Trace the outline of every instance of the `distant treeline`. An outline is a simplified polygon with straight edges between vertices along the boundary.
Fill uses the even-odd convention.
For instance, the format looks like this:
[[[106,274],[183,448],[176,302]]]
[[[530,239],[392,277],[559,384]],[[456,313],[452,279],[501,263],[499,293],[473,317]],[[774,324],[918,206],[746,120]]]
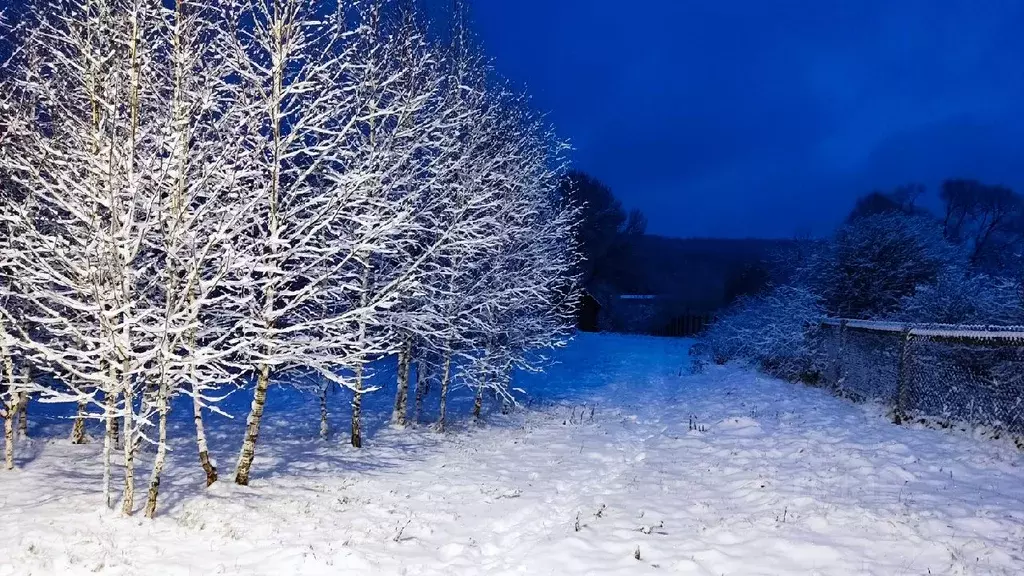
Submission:
[[[586,289],[602,303],[623,294],[655,295],[681,310],[706,312],[721,309],[742,296],[759,292],[771,283],[783,281],[784,268],[775,265],[799,249],[800,242],[792,239],[675,238],[646,234],[646,218],[638,211],[627,212],[606,185],[583,172],[571,172],[563,179],[563,190],[586,206],[579,234],[584,257],[583,276]]]

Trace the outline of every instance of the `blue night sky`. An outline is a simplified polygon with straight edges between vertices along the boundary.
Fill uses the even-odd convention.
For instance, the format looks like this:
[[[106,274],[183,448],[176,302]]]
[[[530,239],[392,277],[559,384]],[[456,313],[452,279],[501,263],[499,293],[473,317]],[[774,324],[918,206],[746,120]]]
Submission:
[[[845,215],[859,194],[908,182],[925,182],[932,196],[943,177],[971,177],[1024,190],[1024,1],[1006,0],[475,0],[471,9],[476,29],[502,75],[530,90],[537,105],[575,145],[574,164],[609,184],[628,207],[640,208],[649,216],[649,232],[677,236],[791,236],[800,229],[825,234]]]

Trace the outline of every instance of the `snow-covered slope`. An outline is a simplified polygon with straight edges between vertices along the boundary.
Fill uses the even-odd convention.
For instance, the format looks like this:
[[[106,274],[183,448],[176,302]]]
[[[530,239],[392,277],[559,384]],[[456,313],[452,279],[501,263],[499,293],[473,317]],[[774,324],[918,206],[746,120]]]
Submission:
[[[0,574],[691,574],[695,575],[920,574],[1021,574],[1024,569],[1024,461],[1013,447],[943,432],[893,427],[873,408],[853,405],[820,391],[764,378],[737,368],[712,367],[706,375],[688,375],[685,341],[585,335],[560,354],[561,363],[548,374],[524,377],[519,381],[531,394],[530,409],[507,416],[492,412],[484,426],[462,425],[443,437],[424,429],[398,430],[377,427],[361,452],[347,447],[341,438],[326,444],[316,441],[316,401],[281,389],[272,391],[268,425],[250,488],[220,482],[206,491],[186,440],[173,455],[163,516],[154,521],[122,518],[100,507],[97,445],[70,446],[63,439],[33,440],[19,471],[0,474]],[[237,448],[238,422],[217,425],[213,443],[226,463]],[[36,435],[63,431],[67,422],[49,422]],[[295,402],[303,407],[298,426],[287,426]]]

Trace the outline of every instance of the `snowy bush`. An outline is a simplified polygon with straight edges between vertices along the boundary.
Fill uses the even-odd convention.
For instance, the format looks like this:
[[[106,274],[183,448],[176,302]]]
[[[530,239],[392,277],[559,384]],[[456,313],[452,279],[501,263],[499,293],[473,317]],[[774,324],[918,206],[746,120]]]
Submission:
[[[852,318],[882,317],[895,313],[903,299],[913,294],[918,286],[934,282],[945,268],[962,257],[958,250],[944,239],[940,224],[930,216],[884,213],[858,218],[843,226],[803,272],[803,280],[821,299],[826,310],[833,316]]]
[[[742,298],[731,310],[712,325],[705,337],[718,363],[736,359],[751,361],[770,373],[786,378],[816,381],[821,370],[818,338],[819,326],[823,311],[816,296],[807,289],[783,285],[762,295]]]
[[[892,402],[898,392],[900,410],[916,410],[950,419],[963,419],[1008,430],[1020,430],[1022,352],[1017,342],[1004,340],[994,344],[986,333],[972,334],[972,325],[1016,326],[1024,323],[1020,278],[989,275],[968,252],[972,243],[955,243],[956,236],[944,235],[941,221],[918,210],[893,209],[895,205],[862,203],[844,226],[805,261],[795,265],[794,285],[777,289],[761,297],[743,299],[713,326],[706,337],[718,361],[737,359],[749,361],[770,374],[813,382],[823,378],[854,398]],[[960,336],[903,338],[906,324],[968,324],[951,332]],[[855,325],[838,321],[822,324],[826,317],[883,322]],[[968,215],[985,223],[986,216]]]
[[[702,341],[692,344],[688,351],[688,355],[690,359],[690,373],[695,374],[701,374],[705,372],[712,354],[710,346],[705,342]]]
[[[1024,306],[1022,306],[1020,286],[1017,281],[980,274],[971,274],[961,266],[952,266],[940,274],[934,283],[917,286],[914,294],[903,298],[898,311],[892,318],[901,321],[922,323],[1016,325],[1024,322]]]

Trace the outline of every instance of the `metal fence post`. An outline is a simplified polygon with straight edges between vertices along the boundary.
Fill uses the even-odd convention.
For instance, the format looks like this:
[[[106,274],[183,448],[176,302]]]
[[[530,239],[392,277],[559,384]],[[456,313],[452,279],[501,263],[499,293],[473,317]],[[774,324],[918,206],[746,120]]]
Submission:
[[[898,425],[902,424],[906,419],[906,414],[908,399],[909,388],[910,384],[909,379],[910,346],[912,337],[912,332],[909,325],[902,330],[897,375],[897,381],[893,422]]]

